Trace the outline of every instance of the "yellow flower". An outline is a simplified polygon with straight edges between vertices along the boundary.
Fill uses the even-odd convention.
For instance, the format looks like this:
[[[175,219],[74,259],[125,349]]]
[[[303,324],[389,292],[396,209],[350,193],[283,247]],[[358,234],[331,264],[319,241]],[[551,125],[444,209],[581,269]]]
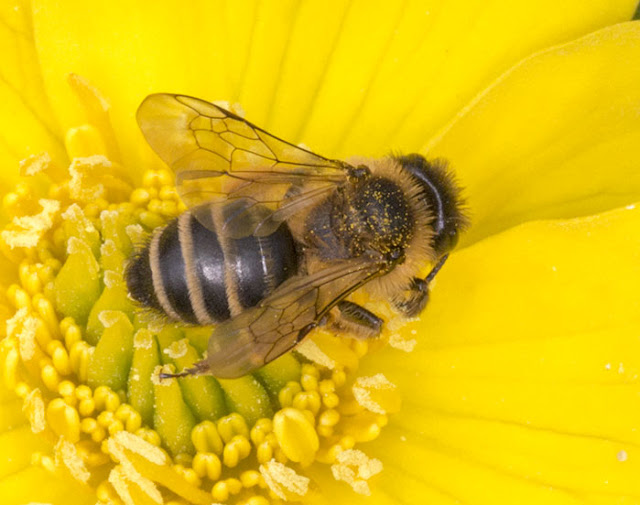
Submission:
[[[266,1],[51,3],[37,1],[2,6],[0,189],[3,195],[0,273],[0,316],[8,322],[0,349],[0,498],[3,503],[197,503],[224,502],[260,505],[284,498],[308,503],[628,504],[640,501],[638,450],[639,304],[635,288],[640,275],[640,120],[640,22],[631,22],[637,1],[442,2]],[[437,280],[429,306],[420,319],[401,326],[389,320],[391,345],[368,354],[367,344],[350,344],[321,333],[314,340],[336,370],[286,357],[259,375],[232,382],[202,381],[197,388],[137,384],[144,371],[162,359],[152,342],[161,341],[164,361],[193,354],[208,334],[195,332],[188,347],[175,327],[154,333],[141,328],[122,292],[121,267],[141,222],[149,228],[180,211],[169,175],[142,139],[134,120],[135,109],[147,94],[163,90],[240,104],[252,122],[327,156],[383,155],[392,149],[448,159],[463,185],[473,223]]]

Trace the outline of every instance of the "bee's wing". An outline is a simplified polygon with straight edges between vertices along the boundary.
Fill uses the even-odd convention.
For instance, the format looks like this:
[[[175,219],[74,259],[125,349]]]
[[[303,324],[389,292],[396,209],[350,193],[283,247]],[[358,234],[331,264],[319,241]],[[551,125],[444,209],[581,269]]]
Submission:
[[[193,97],[169,94],[152,94],[143,101],[137,112],[138,123],[147,141],[156,152],[175,172],[178,192],[186,205],[193,209],[205,203],[215,206],[236,199],[244,199],[244,210],[224,219],[225,231],[235,239],[252,234],[263,236],[272,233],[281,222],[335,189],[346,180],[348,164],[340,161],[327,159],[278,138],[221,107]]]
[[[237,316],[216,326],[210,338],[207,357],[194,368],[190,373],[210,373],[219,378],[233,378],[242,376],[266,364],[292,348],[312,329],[317,326],[331,309],[348,295],[385,271],[386,265],[383,261],[374,261],[362,257],[338,262],[310,276],[299,275],[287,280],[257,306],[246,310]]]

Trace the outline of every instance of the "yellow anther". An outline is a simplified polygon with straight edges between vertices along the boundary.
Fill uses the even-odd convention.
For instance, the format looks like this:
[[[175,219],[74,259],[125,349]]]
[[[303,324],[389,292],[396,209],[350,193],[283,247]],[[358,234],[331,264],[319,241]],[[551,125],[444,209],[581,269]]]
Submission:
[[[321,437],[327,438],[333,436],[335,431],[334,427],[324,426],[318,426],[317,429],[318,435]]]
[[[168,186],[162,186],[159,191],[159,198],[163,200],[176,200],[179,198],[178,197],[175,186],[171,185],[166,185]]]
[[[260,473],[255,470],[249,470],[241,473],[240,476],[240,481],[244,488],[250,488],[259,485],[261,477]]]
[[[312,375],[302,375],[301,378],[300,383],[302,387],[305,391],[314,391],[318,389],[318,382],[317,378]]]
[[[59,384],[58,391],[59,394],[64,397],[67,396],[74,396],[75,398],[75,390],[76,388],[74,383],[68,380],[64,380]]]
[[[222,469],[222,464],[219,457],[215,454],[198,452],[194,457],[192,463],[192,468],[201,479],[206,477],[214,481],[219,479]]]
[[[319,382],[318,387],[319,392],[323,395],[329,394],[334,392],[335,390],[335,383],[331,380],[323,380]]]
[[[43,346],[47,354],[52,357],[56,349],[64,347],[60,341],[56,340],[50,340],[46,343],[47,344]]]
[[[6,385],[9,389],[15,389],[18,381],[18,367],[21,362],[18,350],[14,348],[8,351],[4,361],[4,381]]]
[[[236,495],[242,491],[243,487],[243,486],[240,480],[236,478],[229,478],[225,480],[225,481],[230,494],[235,495]]]
[[[355,445],[356,441],[354,437],[350,436],[345,436],[340,439],[339,444],[344,450],[352,449]]]
[[[292,406],[294,397],[299,393],[300,393],[302,389],[299,383],[295,382],[289,382],[279,391],[278,398],[279,402],[282,407],[288,407]]]
[[[24,308],[31,309],[31,298],[28,293],[24,290],[20,288],[15,290],[15,295],[14,302],[17,309]]]
[[[256,452],[256,456],[259,463],[265,463],[269,461],[273,458],[273,447],[269,442],[265,441],[257,446]]]
[[[49,257],[45,258],[42,258],[43,262],[44,262],[45,266],[50,267],[53,271],[57,273],[60,269],[62,265],[61,261],[54,257]],[[50,256],[50,246],[49,244],[49,249],[45,249]]]
[[[304,391],[306,392],[301,392],[295,395],[292,405],[295,409],[302,410],[308,410],[315,414],[318,412],[321,406],[321,401],[320,396],[317,391]]]
[[[197,451],[204,453],[212,452],[219,455],[222,454],[224,444],[216,426],[212,421],[203,421],[194,427],[191,434],[191,439]]]
[[[75,443],[79,440],[80,434],[80,420],[77,410],[69,406],[60,398],[56,398],[50,402],[47,408],[47,420],[49,425],[56,434],[63,437],[70,442]]]
[[[96,405],[99,410],[106,410],[111,412],[115,412],[117,410],[121,403],[119,396],[109,388],[105,386],[99,386],[94,393],[94,398]]]
[[[66,349],[71,349],[75,343],[82,341],[82,334],[80,328],[76,325],[73,322],[67,329],[64,333],[64,340]]]
[[[80,428],[83,433],[90,434],[94,432],[98,427],[97,419],[89,417],[83,418],[80,424]]]
[[[251,445],[247,438],[236,434],[230,442],[225,445],[223,452],[223,459],[224,465],[230,468],[237,466],[239,462],[247,457],[251,450]]]
[[[329,409],[334,409],[339,405],[340,401],[340,400],[339,396],[335,393],[329,393],[322,396],[322,401],[323,405]]]
[[[133,433],[145,441],[157,447],[161,446],[161,440],[160,436],[156,431],[149,428],[142,427]]]
[[[107,428],[110,435],[112,436],[121,431],[124,431],[124,427],[123,423],[119,420],[114,420]]]
[[[165,224],[165,219],[161,217],[161,216],[154,212],[148,211],[144,211],[140,213],[139,219],[141,224],[150,229],[156,228]]]
[[[38,264],[36,267],[37,274],[40,280],[43,285],[54,280],[56,275],[57,271],[53,269],[50,265],[46,264]],[[37,308],[38,311],[40,312],[41,309]],[[57,325],[57,318],[56,323]]]
[[[4,209],[9,213],[13,214],[12,209],[16,207],[19,203],[21,199],[17,193],[13,192],[8,192],[3,198],[2,204]]]
[[[89,440],[82,440],[76,444],[78,454],[87,465],[91,467],[96,467],[108,463],[110,459],[109,455],[103,452],[97,447],[95,443]]]
[[[103,411],[98,415],[96,419],[100,426],[107,428],[115,421],[115,418],[112,412],[108,411]]]
[[[18,397],[24,399],[31,391],[31,389],[27,383],[21,381],[16,384],[16,385],[14,389],[15,392]]]
[[[96,491],[96,496],[99,501],[106,504],[118,503],[119,501],[117,498],[117,496],[112,487],[107,481],[103,481],[97,486]]]
[[[150,212],[157,214],[161,214],[161,206],[162,202],[159,198],[154,198],[148,203],[147,207]]]
[[[72,373],[71,363],[70,362],[69,355],[64,347],[59,347],[53,352],[52,357],[53,365],[60,374],[64,376]]]
[[[166,169],[162,169],[157,172],[157,183],[161,186],[167,186],[174,185],[175,183],[174,177],[173,173]]]
[[[285,408],[276,413],[273,421],[274,433],[277,438],[278,444],[288,459],[307,465],[313,462],[314,457],[319,447],[319,442],[318,435],[313,424],[306,415],[297,409],[289,408]]]
[[[336,410],[330,409],[325,411],[319,416],[318,423],[321,426],[333,427],[340,421],[340,414]]]
[[[331,380],[334,382],[336,388],[338,388],[345,384],[346,380],[346,373],[342,370],[334,370],[332,374]]]
[[[58,372],[55,367],[51,364],[47,364],[42,367],[41,373],[41,377],[44,383],[49,390],[55,392],[57,391],[61,380]]]
[[[20,287],[16,284],[12,284],[7,288],[6,293],[6,295],[9,300],[15,305],[15,296],[16,292],[19,288]]]
[[[144,172],[142,181],[142,185],[145,187],[150,187],[156,184],[157,182],[158,176],[158,172],[154,170],[148,170]]]
[[[177,464],[172,467],[178,473],[190,484],[198,488],[201,484],[201,480],[193,468],[187,468],[181,464]]]
[[[90,387],[86,385],[82,384],[77,386],[75,390],[75,394],[79,401],[80,400],[85,400],[92,399],[93,393]]]
[[[33,303],[36,311],[45,324],[52,338],[60,339],[60,335],[58,319],[52,304],[50,300],[43,296],[38,297],[34,297]]]
[[[215,501],[221,502],[225,502],[229,499],[229,495],[230,495],[227,483],[224,481],[220,481],[213,485],[211,493]]]
[[[317,380],[320,376],[320,374],[318,369],[315,365],[311,364],[303,364],[301,368],[301,373],[303,376],[306,375],[312,376],[316,378]]]
[[[80,381],[83,382],[87,381],[88,366],[91,346],[87,343],[81,340],[72,344],[69,348],[69,357],[72,370],[77,374]]]
[[[159,209],[159,213],[163,215],[172,217],[178,215],[179,212],[178,207],[176,202],[171,200],[162,200]]]
[[[151,196],[148,190],[144,188],[137,188],[131,193],[130,197],[130,201],[135,204],[143,206],[147,204],[150,200]]]
[[[264,441],[266,435],[272,431],[272,423],[271,419],[265,418],[260,418],[254,425],[251,430],[250,434],[250,438],[254,445],[258,445]]]
[[[56,463],[55,463],[54,459],[49,456],[43,455],[40,461],[40,466],[46,470],[51,473],[53,473],[56,471],[57,467]]]
[[[75,325],[75,320],[71,317],[65,317],[60,321],[59,326],[60,330],[64,335],[71,325]]]
[[[102,427],[98,425],[95,430],[94,429],[91,433],[91,438],[94,442],[99,443],[103,442],[106,438],[107,434],[106,430]]]
[[[364,357],[368,352],[369,346],[366,340],[362,339],[352,339],[351,343],[351,347],[358,357]]]
[[[125,422],[125,429],[129,432],[135,432],[141,427],[142,423],[142,419],[139,413],[132,409],[131,413]]]
[[[237,435],[241,435],[248,439],[249,435],[249,431],[245,420],[239,413],[233,413],[219,419],[217,423],[217,429],[220,436],[225,443],[228,443],[231,439]]]

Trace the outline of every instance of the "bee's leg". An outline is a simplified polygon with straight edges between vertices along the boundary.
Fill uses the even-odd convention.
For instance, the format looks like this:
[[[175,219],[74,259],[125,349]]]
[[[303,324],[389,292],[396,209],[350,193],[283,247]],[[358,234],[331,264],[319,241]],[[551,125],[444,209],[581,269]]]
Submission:
[[[343,300],[337,304],[338,313],[332,313],[332,317],[329,324],[335,331],[348,333],[353,336],[364,339],[375,338],[379,336],[383,322],[382,319],[363,307],[352,302]]]
[[[448,258],[448,254],[444,254],[434,266],[425,279],[414,278],[408,290],[395,297],[393,301],[396,308],[408,317],[414,317],[420,314],[427,304],[429,297],[429,285],[440,270]]]

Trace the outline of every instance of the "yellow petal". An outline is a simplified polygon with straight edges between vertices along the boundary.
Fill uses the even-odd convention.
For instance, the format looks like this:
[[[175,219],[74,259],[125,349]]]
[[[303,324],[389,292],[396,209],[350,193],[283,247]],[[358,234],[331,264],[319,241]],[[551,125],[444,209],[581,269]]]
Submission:
[[[609,27],[571,43],[542,52],[524,61],[504,75],[457,117],[449,127],[424,149],[432,155],[448,158],[467,190],[473,226],[462,240],[469,243],[512,225],[529,219],[585,215],[619,206],[637,200],[640,195],[640,172],[637,167],[640,154],[640,86],[640,21]]]
[[[640,269],[640,208],[629,206],[600,215],[564,221],[529,222],[477,243],[455,254],[440,274],[429,305],[416,327],[418,344],[412,353],[385,350],[374,356],[359,370],[363,373],[380,370],[386,362],[385,373],[404,395],[403,408],[373,445],[370,456],[383,459],[386,469],[379,481],[383,491],[410,495],[425,487],[444,496],[430,503],[447,503],[453,498],[469,504],[520,503],[552,503],[565,504],[599,502],[608,495],[611,503],[625,503],[640,494],[637,421],[640,414],[637,399],[640,389],[640,342],[637,329],[640,318],[640,303],[636,295]]]
[[[0,499],[4,505],[22,505],[30,503],[45,503],[53,505],[96,505],[96,494],[89,487],[81,485],[69,478],[64,478],[37,467],[31,467],[12,475],[0,481]]]
[[[40,59],[48,92],[55,97],[56,115],[66,129],[85,122],[65,80],[70,71],[84,77],[112,100],[112,121],[119,136],[124,161],[132,166],[149,157],[132,116],[143,97],[152,91],[173,91],[215,100],[240,101],[252,121],[274,129],[277,134],[332,155],[385,153],[392,148],[417,149],[428,135],[495,76],[532,51],[631,17],[636,1],[610,0],[523,3],[517,8],[510,2],[447,2],[434,0],[403,3],[382,1],[282,2],[191,2],[188,7],[176,0],[149,5],[122,0],[101,4],[35,2],[34,17]]]
[[[0,136],[2,140],[0,144],[0,194],[4,194],[16,181],[19,173],[19,162],[31,155],[36,155],[46,150],[54,161],[65,161],[65,156],[59,129],[49,106],[45,93],[33,36],[31,14],[28,2],[16,0],[3,3],[0,9],[0,46],[2,50],[2,57],[0,61],[0,104]]]

